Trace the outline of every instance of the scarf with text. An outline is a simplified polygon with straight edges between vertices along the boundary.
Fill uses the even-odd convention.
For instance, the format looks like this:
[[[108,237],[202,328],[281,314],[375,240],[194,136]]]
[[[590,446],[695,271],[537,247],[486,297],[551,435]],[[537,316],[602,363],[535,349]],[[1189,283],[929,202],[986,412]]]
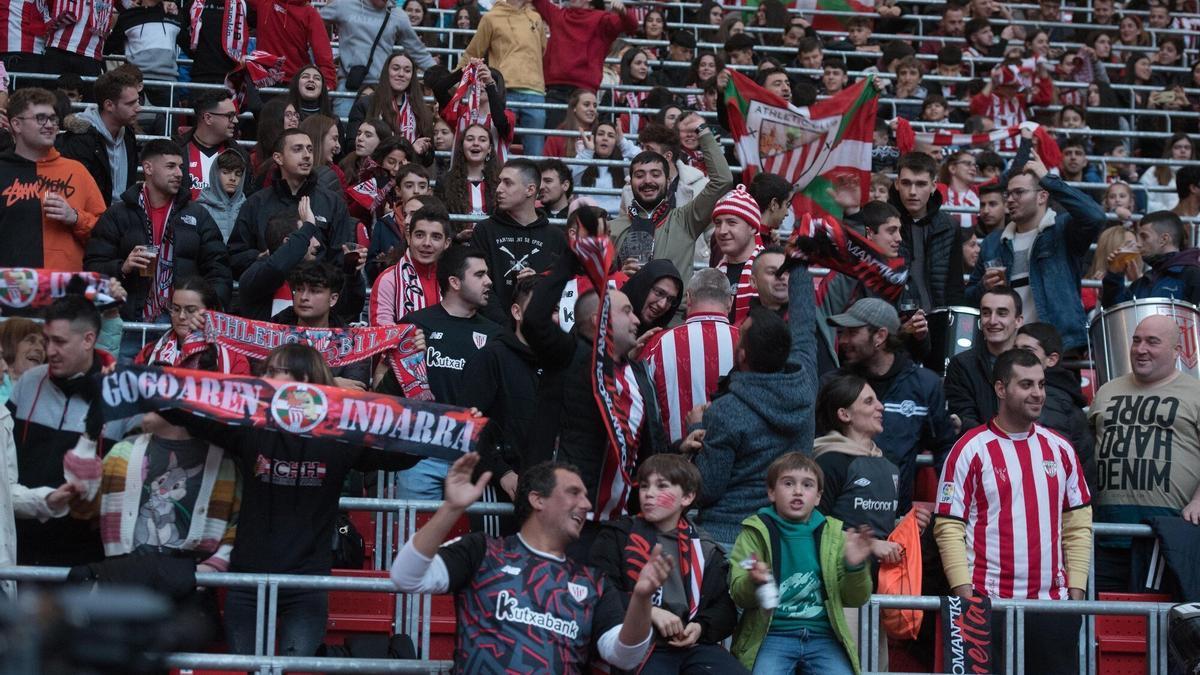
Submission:
[[[155,322],[164,314],[169,303],[174,283],[174,228],[172,222],[174,203],[170,202],[167,207],[159,250],[149,291],[143,311],[143,319],[147,322]],[[143,215],[143,224],[148,242],[154,245],[154,230],[149,211],[150,202],[147,191],[145,186],[139,194],[139,206]],[[192,218],[192,216],[182,216],[182,218]]]
[[[738,325],[743,321],[750,311],[750,302],[752,298],[757,297],[757,292],[752,273],[754,261],[764,248],[758,235],[755,235],[755,247],[751,255],[744,263],[740,272],[738,282],[734,290],[733,318],[731,323]],[[727,273],[729,262],[723,257],[717,267],[722,273]]]
[[[95,272],[73,272],[34,268],[0,267],[0,305],[16,309],[25,308],[40,308],[48,306],[55,300],[67,294],[69,285],[77,276],[82,281],[85,298],[101,304],[113,301],[108,295],[111,278]]]
[[[404,95],[403,102],[398,106],[393,102],[393,108],[396,113],[395,126],[398,134],[407,140],[412,143],[418,139],[416,117],[411,104],[407,95]]]
[[[571,237],[570,246],[598,294],[598,323],[591,361],[591,378],[595,397],[608,437],[607,447],[602,467],[596,502],[589,517],[596,521],[606,521],[624,514],[627,500],[632,487],[639,445],[639,434],[644,412],[644,405],[632,365],[618,352],[615,344],[611,316],[612,304],[607,277],[614,255],[611,241],[607,237],[577,236]],[[580,233],[597,231],[599,225],[591,211],[584,211],[587,215],[580,219]]]
[[[233,426],[271,430],[309,438],[334,440],[353,446],[454,461],[464,453],[472,452],[488,419],[472,417],[469,411],[453,406],[308,383],[291,382],[183,369],[124,365],[107,374],[97,375],[100,393],[88,412],[89,424],[118,420],[142,413],[174,409]]]
[[[463,74],[449,101],[442,111],[443,118],[454,128],[456,147],[459,139],[470,125],[477,124],[487,129],[498,164],[507,163],[512,135],[513,119],[509,120],[509,130],[508,138],[501,138],[490,111],[482,108],[480,91],[486,89],[478,76],[480,62],[472,62],[463,67]],[[451,167],[454,162],[454,156],[458,153],[451,153]]]
[[[212,311],[207,311],[205,319],[204,337],[206,341],[227,347],[232,351],[252,359],[263,360],[277,347],[290,343],[302,343],[310,345],[320,353],[332,369],[358,362],[382,354],[387,354],[392,370],[402,388],[405,399],[432,400],[432,394],[428,387],[423,350],[417,348],[415,339],[416,327],[410,324],[400,324],[389,326],[337,328],[307,328],[253,320]]]
[[[211,346],[217,350],[217,372],[229,373],[234,359],[231,350],[221,345],[211,345],[205,338],[203,333],[198,331],[190,334],[181,341],[172,329],[162,335],[145,356],[144,365],[179,367],[187,367],[189,360],[205,351]]]
[[[699,609],[704,568],[706,563],[698,530],[686,518],[681,516],[677,526],[678,564],[688,604],[688,614],[685,621],[692,621],[696,616]],[[653,526],[640,518],[636,518],[623,553],[625,573],[631,583],[636,584],[642,570],[650,558],[653,547],[659,535]]]
[[[903,258],[890,258],[870,240],[830,216],[817,217],[804,213],[786,247],[789,257],[793,259],[806,256],[811,263],[827,267],[859,280],[869,289],[890,302],[895,302],[903,291],[909,274]]]
[[[244,60],[248,43],[247,10],[245,0],[225,0],[221,26],[221,39],[224,52],[231,60],[240,63]],[[190,46],[193,51],[197,48],[201,33],[202,15],[206,3],[200,0],[195,0],[190,8],[191,42]]]
[[[426,297],[422,280],[410,255],[411,251],[407,251],[393,268],[396,306],[394,315],[397,319],[408,316],[412,312],[425,308],[431,304],[430,299]]]

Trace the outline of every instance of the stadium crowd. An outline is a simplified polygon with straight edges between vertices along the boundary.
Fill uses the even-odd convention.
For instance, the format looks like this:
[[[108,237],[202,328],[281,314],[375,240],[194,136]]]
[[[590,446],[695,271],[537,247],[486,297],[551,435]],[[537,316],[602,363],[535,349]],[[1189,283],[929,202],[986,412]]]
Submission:
[[[1194,538],[1200,519],[1200,383],[1196,378],[1200,260],[1192,225],[1200,214],[1200,8],[1194,0],[936,4],[901,0],[787,6],[775,0],[740,5],[572,0],[329,0],[4,0],[0,55],[10,84],[0,96],[0,400],[0,565],[69,566],[75,582],[150,579],[203,610],[233,653],[255,653],[256,591],[230,588],[219,611],[213,593],[177,577],[200,571],[327,575],[338,564],[339,496],[364,496],[378,470],[398,471],[396,498],[441,501],[442,507],[396,553],[390,575],[398,592],[455,595],[457,672],[578,672],[597,659],[633,672],[858,673],[859,608],[880,586],[881,575],[922,548],[924,594],[1001,599],[1085,599],[1088,590],[1143,592],[1147,558],[1130,539],[1093,538],[1093,523],[1152,523],[1160,537]],[[99,377],[128,366],[179,368],[408,398],[415,391],[394,353],[333,362],[303,339],[252,355],[213,331],[221,316],[304,334],[412,324],[426,398],[488,419],[474,451],[452,461],[274,429],[232,426],[179,408],[102,422]],[[867,79],[879,92],[867,173],[835,179],[818,199],[900,279],[889,287],[863,269],[828,269],[790,179],[748,165],[734,145],[749,133],[730,108],[755,85],[802,115]],[[312,657],[324,643],[329,609],[326,591],[280,590],[277,654]],[[1079,616],[1029,614],[1023,636],[1028,672],[1077,672]],[[512,503],[513,516],[471,521],[471,534],[445,542],[475,501]],[[932,670],[932,626],[892,648]],[[80,273],[65,289],[29,283],[29,270]],[[1113,317],[1125,323],[1125,341],[1088,328]],[[1179,588],[1193,584],[1194,566],[1173,569]],[[940,478],[921,483],[926,455]]]

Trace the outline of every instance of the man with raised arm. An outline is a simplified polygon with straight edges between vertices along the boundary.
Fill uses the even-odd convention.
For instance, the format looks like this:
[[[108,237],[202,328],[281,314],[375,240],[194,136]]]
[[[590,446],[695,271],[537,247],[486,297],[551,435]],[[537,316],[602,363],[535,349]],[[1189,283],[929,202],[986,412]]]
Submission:
[[[566,546],[578,538],[592,506],[578,472],[569,465],[546,461],[520,475],[514,507],[521,531],[503,539],[476,532],[443,546],[442,542],[470,505],[479,499],[492,475],[488,471],[471,481],[480,456],[472,452],[456,460],[445,479],[445,501],[431,519],[403,547],[392,566],[391,579],[399,591],[410,593],[455,593],[457,623],[454,673],[499,672],[527,672],[580,673],[598,656],[611,665],[627,670],[636,668],[646,656],[652,640],[651,614],[652,598],[669,575],[673,561],[657,544],[642,569],[624,610],[618,589],[610,588],[602,573],[565,556]]]

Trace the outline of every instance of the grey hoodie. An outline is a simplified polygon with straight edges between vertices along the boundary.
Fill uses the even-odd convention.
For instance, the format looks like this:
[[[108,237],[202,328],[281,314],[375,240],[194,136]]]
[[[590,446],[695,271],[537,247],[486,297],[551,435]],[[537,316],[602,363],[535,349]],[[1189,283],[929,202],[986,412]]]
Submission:
[[[113,190],[112,199],[115,203],[127,188],[129,179],[126,159],[125,128],[121,129],[116,138],[111,135],[100,117],[98,107],[91,106],[76,116],[86,122],[98,131],[105,142],[112,179]]]
[[[207,210],[217,225],[222,235],[222,239],[227,243],[242,205],[247,200],[244,191],[246,176],[248,169],[244,171],[233,196],[227,194],[221,184],[218,161],[213,161],[210,168],[207,184],[200,194],[197,201]],[[236,152],[233,150],[227,150],[223,152]]]

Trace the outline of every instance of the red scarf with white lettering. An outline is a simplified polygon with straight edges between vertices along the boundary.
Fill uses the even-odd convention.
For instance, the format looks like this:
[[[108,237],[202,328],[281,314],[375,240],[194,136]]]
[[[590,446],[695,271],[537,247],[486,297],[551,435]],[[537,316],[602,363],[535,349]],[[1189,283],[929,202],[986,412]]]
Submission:
[[[245,57],[248,33],[247,22],[247,12],[245,0],[225,0],[222,22],[222,46],[227,56],[235,62],[241,63]],[[198,45],[202,24],[202,15],[205,3],[201,0],[195,0],[190,10],[191,38],[191,49],[195,50]]]
[[[392,269],[395,282],[395,294],[396,304],[394,316],[399,319],[408,315],[412,312],[425,308],[440,301],[440,291],[437,298],[427,298],[424,286],[409,251],[404,254],[399,261]]]
[[[170,299],[174,282],[174,229],[172,221],[174,202],[168,204],[155,268],[143,313],[143,319],[148,322],[158,321],[165,311]],[[147,241],[154,244],[154,230],[149,213],[149,198],[145,186],[139,194],[139,206],[142,212]]]
[[[570,246],[598,294],[597,330],[591,361],[591,378],[596,402],[606,429],[608,440],[593,511],[589,516],[596,521],[606,521],[623,515],[633,482],[639,447],[639,432],[644,417],[645,407],[631,363],[617,351],[611,318],[612,304],[607,280],[614,253],[611,240],[605,237],[571,235]],[[597,231],[599,225],[591,211],[583,210],[580,225],[580,233]]]
[[[751,299],[757,296],[757,290],[753,280],[752,269],[755,259],[764,248],[758,235],[755,235],[756,247],[741,269],[738,282],[734,290],[733,317],[731,323],[738,326],[745,319],[749,312]],[[723,257],[717,268],[723,273],[727,273],[728,261]]]
[[[196,367],[187,363],[194,357],[202,353],[211,346],[215,347],[217,355],[217,372],[230,373],[235,360],[234,355],[229,349],[221,345],[211,345],[205,338],[203,332],[198,331],[190,334],[181,342],[173,330],[169,330],[148,350],[138,355],[134,362],[140,365],[152,365],[191,368]]]

